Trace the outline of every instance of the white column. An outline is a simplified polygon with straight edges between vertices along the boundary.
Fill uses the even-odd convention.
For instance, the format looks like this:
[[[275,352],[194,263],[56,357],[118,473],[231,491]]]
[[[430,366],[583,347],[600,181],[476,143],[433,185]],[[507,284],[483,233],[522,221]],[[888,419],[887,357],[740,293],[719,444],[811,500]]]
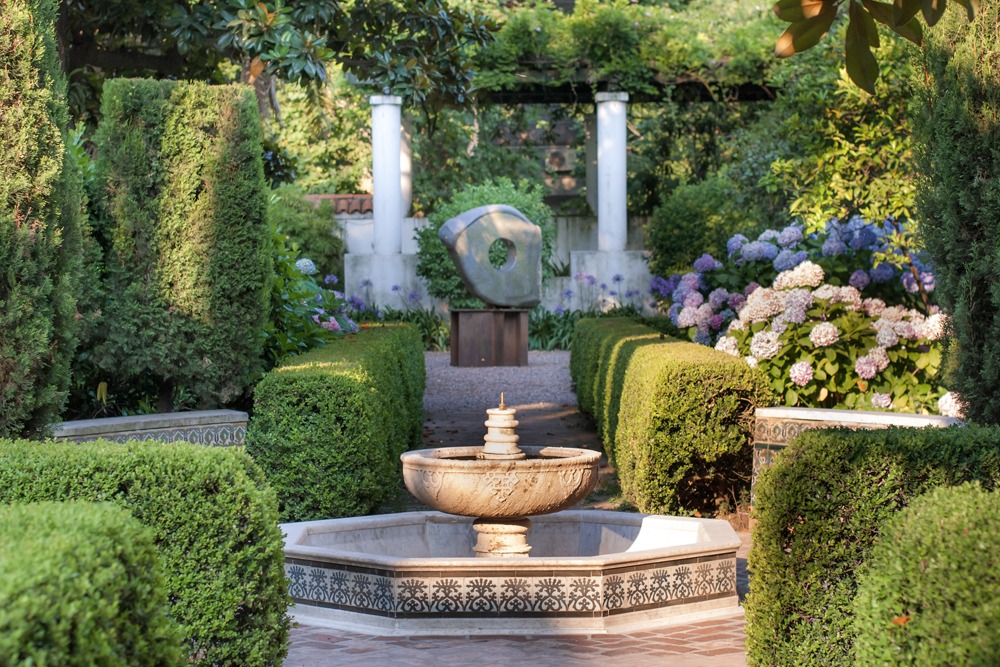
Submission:
[[[369,99],[372,106],[373,200],[374,234],[374,252],[378,255],[393,255],[401,253],[402,200],[401,186],[401,96],[375,95]]]
[[[412,124],[407,117],[402,123],[401,134],[401,151],[400,155],[401,171],[401,182],[400,186],[401,194],[401,215],[404,219],[409,216],[412,205],[412,178],[413,174],[412,157]]]
[[[624,251],[627,239],[627,196],[626,139],[627,135],[626,114],[628,94],[623,92],[611,93],[596,93],[595,98],[597,111],[598,233],[598,251],[607,252]]]

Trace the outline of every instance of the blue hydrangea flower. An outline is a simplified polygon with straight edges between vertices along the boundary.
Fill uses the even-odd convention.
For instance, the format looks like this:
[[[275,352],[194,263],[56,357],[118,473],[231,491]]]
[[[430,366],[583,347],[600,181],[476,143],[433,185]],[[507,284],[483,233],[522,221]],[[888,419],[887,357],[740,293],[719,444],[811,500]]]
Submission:
[[[882,283],[890,281],[895,276],[895,270],[893,266],[886,262],[882,262],[871,270],[870,275],[871,280],[876,283]]]
[[[852,273],[849,279],[849,284],[857,289],[861,291],[870,284],[870,279],[867,273],[863,269],[858,269]]]
[[[787,248],[795,245],[803,240],[802,228],[794,225],[789,225],[781,231],[777,239],[780,246]]]
[[[722,268],[723,264],[713,258],[711,254],[706,253],[694,261],[693,266],[696,272],[703,273],[708,272]]]
[[[749,241],[746,237],[740,234],[736,234],[727,241],[727,251],[730,258],[734,255],[740,252],[741,248]]]
[[[774,230],[769,230],[764,231],[758,236],[757,241],[762,242],[768,242],[777,241],[780,236],[778,232]]]
[[[709,302],[713,309],[717,310],[721,308],[727,301],[729,294],[725,288],[719,287],[712,291],[709,295]]]
[[[667,299],[673,290],[670,286],[669,281],[660,276],[655,276],[651,279],[649,293]]]
[[[831,235],[824,241],[821,252],[824,257],[832,257],[841,255],[846,253],[848,248],[839,237],[835,235]]]
[[[699,330],[696,334],[694,338],[694,342],[705,346],[711,345],[711,335],[707,331],[703,331]]]
[[[771,261],[776,257],[779,251],[776,245],[768,242],[754,241],[742,246],[741,253],[742,258],[748,261],[759,261],[764,260]]]
[[[876,242],[877,238],[874,232],[870,226],[865,226],[858,230],[854,235],[850,242],[851,248],[858,250],[867,248]]]
[[[305,275],[313,275],[317,273],[317,269],[313,261],[307,258],[303,258],[296,261],[295,264],[296,269]]]
[[[908,292],[915,293],[918,291],[917,279],[909,272],[903,272],[901,279],[903,285]]]
[[[935,280],[933,273],[929,272],[921,272],[920,275],[924,288],[926,292],[930,292],[934,291],[936,285]]]
[[[669,307],[667,314],[673,324],[677,327],[678,321],[678,317],[683,307],[682,303],[676,302]]]
[[[774,268],[779,272],[787,271],[793,269],[807,259],[807,255],[806,251],[802,250],[796,252],[790,249],[783,249],[773,261]]]

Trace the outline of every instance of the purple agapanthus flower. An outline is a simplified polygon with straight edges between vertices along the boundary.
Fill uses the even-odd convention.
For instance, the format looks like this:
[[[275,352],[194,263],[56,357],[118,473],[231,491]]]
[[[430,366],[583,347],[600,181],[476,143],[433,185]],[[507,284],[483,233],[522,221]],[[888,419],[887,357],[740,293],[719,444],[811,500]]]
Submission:
[[[324,284],[329,285],[335,285],[338,283],[338,279],[336,275],[332,274],[329,274],[324,277]]]
[[[366,278],[361,281],[360,286],[363,288],[369,288],[373,286],[373,284],[371,280]]]
[[[621,274],[616,273],[612,277],[612,282],[617,283],[615,284],[620,283],[624,280],[624,276]]]

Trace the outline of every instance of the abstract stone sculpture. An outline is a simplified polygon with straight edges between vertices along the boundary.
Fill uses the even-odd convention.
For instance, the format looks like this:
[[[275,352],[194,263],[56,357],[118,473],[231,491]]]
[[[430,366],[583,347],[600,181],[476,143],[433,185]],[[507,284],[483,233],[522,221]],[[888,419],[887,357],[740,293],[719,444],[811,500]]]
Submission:
[[[490,205],[469,210],[447,221],[439,230],[439,237],[445,245],[463,281],[470,292],[492,306],[523,308],[532,308],[541,301],[541,263],[542,237],[540,228],[525,218],[517,209],[502,205]],[[490,247],[498,240],[502,240],[507,247],[507,260],[501,267],[493,267],[489,257]]]

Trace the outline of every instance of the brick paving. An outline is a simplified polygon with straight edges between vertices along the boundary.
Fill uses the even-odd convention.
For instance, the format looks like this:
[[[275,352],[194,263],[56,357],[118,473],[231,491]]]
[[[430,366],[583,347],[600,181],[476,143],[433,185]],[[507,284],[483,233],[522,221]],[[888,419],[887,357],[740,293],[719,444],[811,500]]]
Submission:
[[[730,616],[628,634],[543,636],[405,637],[379,637],[303,625],[292,627],[289,653],[283,667],[467,667],[516,667],[529,664],[534,667],[641,667],[659,665],[670,667],[745,667],[745,623],[740,609]],[[472,446],[482,443],[486,407],[494,407],[489,401],[481,411],[447,409],[449,399],[440,388],[458,384],[457,390],[468,393],[469,384],[457,375],[472,369],[451,369],[442,363],[428,364],[428,373],[450,374],[425,401],[424,446]],[[600,449],[599,438],[591,423],[564,399],[557,403],[532,402],[536,397],[528,394],[518,408],[520,444],[542,444]],[[528,366],[545,367],[549,379],[568,384],[568,353],[531,353]],[[741,600],[747,592],[746,556],[750,545],[749,532],[740,532],[743,543],[737,559],[737,586]],[[403,501],[403,507],[386,510],[412,509],[414,501]],[[517,370],[505,369],[517,385]],[[500,393],[493,387],[488,389],[488,394]],[[566,387],[558,387],[565,397]]]

